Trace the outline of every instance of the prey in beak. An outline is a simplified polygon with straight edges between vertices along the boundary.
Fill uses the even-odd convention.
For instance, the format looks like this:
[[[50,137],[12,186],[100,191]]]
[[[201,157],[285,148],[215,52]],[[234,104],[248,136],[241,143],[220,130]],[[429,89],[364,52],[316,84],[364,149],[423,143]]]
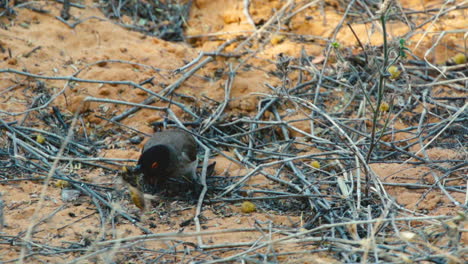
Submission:
[[[146,194],[142,192],[140,183],[143,176],[143,174],[141,171],[140,165],[133,167],[128,167],[126,166],[122,167],[121,173],[121,177],[127,186],[129,190],[131,199],[134,204],[142,211],[146,211],[148,202],[146,202],[147,198],[149,200],[154,199],[154,196]]]

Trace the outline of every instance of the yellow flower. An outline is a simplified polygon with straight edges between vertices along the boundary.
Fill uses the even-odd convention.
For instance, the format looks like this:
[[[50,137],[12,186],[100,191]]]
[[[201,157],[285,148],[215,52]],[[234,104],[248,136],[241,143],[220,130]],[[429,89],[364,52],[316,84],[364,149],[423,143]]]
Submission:
[[[319,162],[317,161],[312,161],[310,164],[311,166],[317,169],[320,169],[321,166]]]
[[[61,189],[69,187],[72,185],[67,181],[63,180],[59,180],[55,182],[55,187],[59,188],[63,188]]]
[[[41,144],[45,143],[45,137],[43,135],[39,134],[36,136],[36,143],[37,141],[40,145]]]
[[[382,102],[379,109],[381,112],[386,112],[388,111],[390,107],[388,103],[386,102]]]
[[[400,76],[401,72],[398,68],[398,67],[393,65],[388,68],[388,72],[391,76],[389,77],[392,79],[396,79]]]
[[[285,38],[285,36],[283,35],[276,34],[271,37],[270,41],[272,45],[276,45],[282,42]]]
[[[241,206],[241,211],[244,213],[250,213],[256,211],[256,205],[253,203],[248,201],[244,201]]]
[[[456,55],[452,57],[453,62],[456,64],[463,64],[467,62],[467,60],[466,55],[462,53],[460,53],[456,54]]]

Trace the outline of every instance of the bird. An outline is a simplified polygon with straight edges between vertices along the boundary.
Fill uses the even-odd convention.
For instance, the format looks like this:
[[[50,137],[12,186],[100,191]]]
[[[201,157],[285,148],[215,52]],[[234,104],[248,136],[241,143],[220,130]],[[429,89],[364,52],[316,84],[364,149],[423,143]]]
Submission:
[[[122,177],[124,181],[129,185],[130,195],[135,205],[141,209],[145,207],[145,203],[143,193],[152,195],[163,190],[170,190],[180,185],[191,186],[195,192],[198,190],[200,183],[196,171],[198,163],[197,154],[197,145],[193,136],[189,133],[180,129],[170,129],[154,133],[151,138],[147,141],[143,148],[136,167],[124,167]]]

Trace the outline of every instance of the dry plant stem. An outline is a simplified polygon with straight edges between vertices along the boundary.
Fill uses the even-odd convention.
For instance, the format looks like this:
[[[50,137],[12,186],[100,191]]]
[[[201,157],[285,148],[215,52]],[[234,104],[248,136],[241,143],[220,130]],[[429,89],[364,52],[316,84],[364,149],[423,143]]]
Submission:
[[[65,138],[59,135],[52,133],[51,132],[35,128],[29,127],[19,126],[15,126],[16,129],[26,130],[38,133],[56,138],[63,141]],[[70,140],[69,144],[74,146],[88,153],[91,153],[92,149],[76,142]]]
[[[97,242],[96,245],[103,246],[111,245],[117,243],[123,243],[136,241],[143,242],[151,240],[156,240],[164,238],[169,239],[189,237],[205,236],[231,233],[244,232],[259,232],[258,228],[239,228],[237,229],[231,229],[215,230],[195,232],[181,232],[161,233],[127,237],[121,238],[119,239]],[[423,216],[419,217],[407,217],[363,220],[349,221],[339,223],[322,225],[316,228],[305,231],[299,232],[285,236],[284,238],[273,240],[272,243],[289,240],[290,239],[314,233],[319,231],[341,226],[356,225],[371,224],[381,222],[390,222],[394,221],[399,222],[416,221],[416,222],[420,221],[437,220],[432,223],[438,223],[438,221],[447,220],[453,218],[452,216]],[[264,229],[262,230],[268,231],[268,229]]]
[[[198,116],[191,111],[182,104],[178,102],[169,99],[154,92],[153,91],[131,81],[107,81],[97,80],[83,79],[77,78],[73,76],[58,76],[54,77],[50,76],[43,76],[29,73],[12,69],[0,69],[0,73],[12,73],[26,76],[40,79],[55,80],[62,80],[78,82],[93,83],[107,84],[118,85],[128,85],[133,87],[138,88],[152,95],[161,100],[168,102],[177,106],[190,115],[196,118]],[[53,96],[49,101],[41,106],[30,109],[26,111],[13,113],[9,112],[0,111],[0,113],[3,113],[14,116],[21,115],[31,111],[35,111],[44,108],[52,102],[58,96],[63,93],[64,89],[58,93]]]
[[[199,137],[205,141],[203,142],[210,142],[218,146],[231,147],[249,151],[256,152],[264,154],[269,154],[273,156],[282,157],[293,157],[294,155],[278,153],[278,152],[267,151],[259,149],[252,148],[246,147],[242,144],[243,145],[238,145],[226,143],[212,139],[206,138],[201,136]],[[219,151],[215,151],[218,153],[219,153]],[[235,161],[237,162],[241,163],[239,161]]]
[[[9,1],[4,2],[6,6],[4,7],[6,7],[4,11],[0,13],[0,18],[5,14],[15,9],[25,7],[28,5],[34,4],[36,2],[34,1],[29,1],[10,7],[7,6],[8,2]]]
[[[207,120],[203,121],[204,124],[199,133],[204,134],[220,117],[224,112],[230,100],[231,94],[232,85],[234,81],[235,75],[236,73],[232,71],[232,66],[231,64],[229,65],[230,71],[228,77],[224,86],[225,86],[224,94],[224,99],[221,105],[219,105],[214,114],[211,115]]]
[[[433,177],[435,181],[435,184],[444,194],[455,206],[461,207],[466,210],[467,208],[468,210],[467,204],[462,204],[455,199],[447,190],[449,188],[447,188],[441,184],[441,180],[434,171],[431,171],[430,173]],[[423,154],[428,158],[427,152],[424,149]],[[447,176],[451,173],[449,173],[445,175]]]
[[[0,233],[4,232],[3,231],[3,228],[5,224],[4,215],[4,203],[2,197],[3,193],[1,191],[0,194]]]
[[[184,80],[192,75],[202,67],[214,59],[213,56],[217,56],[219,54],[228,46],[242,39],[242,37],[236,37],[221,44],[214,53],[206,53],[202,52],[193,60],[189,63],[180,68],[174,70],[175,75],[176,74],[182,72],[196,64],[205,56],[210,56],[210,57],[201,62],[195,67],[182,77],[182,78],[186,78],[182,80]],[[173,88],[169,86],[168,88],[173,91]],[[177,82],[180,83],[182,82]]]
[[[244,15],[245,15],[247,20],[249,23],[254,29],[255,30],[257,30],[256,27],[255,23],[250,14],[249,9],[250,4],[250,0],[243,0],[243,7]]]
[[[427,148],[430,145],[434,142],[434,140],[438,138],[458,117],[459,116],[464,113],[468,105],[468,103],[465,103],[463,107],[462,107],[453,115],[447,120],[449,120],[447,124],[427,143],[419,150],[413,155],[417,155]],[[410,159],[407,159],[403,164],[407,163]]]
[[[320,88],[322,84],[325,74],[327,67],[328,60],[332,49],[332,45],[336,40],[337,35],[342,27],[344,22],[350,11],[352,6],[354,5],[355,0],[352,0],[348,5],[340,21],[337,25],[334,30],[334,32],[327,46],[327,49],[325,53],[325,58],[322,65],[322,69],[321,72],[320,72],[315,90],[314,98],[313,100],[313,104],[316,105],[319,97]],[[313,126],[314,126],[313,122],[315,114],[313,111],[310,116],[311,122],[311,128],[312,132],[314,130]],[[366,175],[368,174],[367,172]]]
[[[447,33],[452,32],[450,31],[443,31],[438,37],[437,39],[433,44],[430,49],[427,50],[424,55],[424,59],[427,64],[434,69],[439,72],[442,76],[446,78],[447,77],[443,71],[436,66],[429,62],[429,61],[427,58],[428,55],[434,54],[434,49],[438,46],[440,41],[444,38]],[[455,33],[462,33],[467,31],[465,30],[462,30],[458,31],[453,32]],[[452,81],[454,80],[447,80],[449,81],[445,81],[445,82]],[[419,44],[418,42],[417,46]],[[467,79],[468,79],[468,78],[464,78]]]
[[[303,175],[301,171],[298,170],[292,161],[290,161],[286,163],[293,171],[296,176],[307,186],[312,186],[312,184],[306,180],[305,176]],[[315,201],[317,200],[308,199],[309,204],[311,208],[314,208],[314,202],[316,206],[315,207],[316,211],[319,211],[319,204],[323,206],[324,205],[322,203],[316,202]],[[281,129],[283,136],[286,140],[290,139],[288,131],[283,125]],[[275,117],[278,121],[281,121],[281,118],[276,108],[277,107],[272,106]],[[309,189],[307,188],[303,190],[304,194],[309,195],[311,194]],[[330,208],[325,208],[328,209]]]
[[[169,259],[184,263],[201,261],[226,262],[279,262],[281,255],[296,253],[289,251],[317,246],[317,250],[307,250],[305,254],[326,250],[345,263],[395,262],[407,257],[415,262],[448,260],[458,261],[464,249],[457,238],[466,231],[459,226],[452,230],[452,219],[442,222],[420,218],[413,221],[395,217],[403,215],[422,215],[398,205],[385,191],[384,185],[426,190],[422,198],[436,188],[460,200],[453,192],[468,193],[466,186],[460,186],[466,161],[457,159],[434,160],[424,155],[418,156],[409,151],[419,143],[423,147],[422,154],[429,147],[445,146],[463,147],[464,113],[466,106],[461,96],[431,97],[430,91],[438,85],[464,93],[466,78],[460,74],[466,67],[453,68],[437,66],[444,75],[437,72],[429,65],[415,59],[413,69],[405,66],[414,62],[401,61],[404,78],[385,84],[385,90],[394,92],[401,110],[391,114],[390,124],[408,120],[409,110],[419,107],[422,100],[425,111],[418,126],[402,129],[381,129],[380,121],[374,135],[365,131],[365,114],[358,114],[358,118],[351,118],[349,113],[358,109],[376,109],[376,99],[369,100],[379,90],[377,72],[365,77],[358,76],[364,67],[357,66],[346,69],[336,68],[338,73],[330,76],[321,75],[314,65],[307,65],[308,55],[298,58],[299,66],[291,65],[288,71],[300,71],[295,85],[283,82],[282,87],[272,87],[273,94],[257,94],[262,98],[252,118],[231,116],[224,108],[230,98],[227,88],[234,77],[226,76],[224,101],[217,102],[217,108],[197,132],[190,131],[205,149],[202,176],[206,171],[209,153],[222,156],[238,165],[239,171],[228,170],[230,175],[203,179],[217,184],[212,190],[215,196],[231,188],[235,188],[223,197],[205,203],[257,200],[259,210],[282,209],[275,199],[294,199],[296,203],[284,209],[308,208],[300,222],[290,218],[291,228],[269,221],[254,221],[251,229],[237,232],[250,232],[254,238],[242,243],[211,243],[206,236],[219,237],[230,232],[205,234],[200,224],[205,194],[200,195],[194,217],[196,232],[186,233],[168,233],[164,237],[141,236],[134,240],[126,240],[115,232],[115,217],[107,215],[116,208],[108,189],[75,181],[73,186],[91,197],[100,218],[101,232],[91,246],[73,242],[73,247],[52,247],[36,241],[23,241],[7,236],[0,236],[0,243],[7,243],[13,247],[30,247],[23,259],[33,261],[52,254],[77,254],[68,260],[76,263],[94,261],[109,262],[117,254],[132,254],[140,262],[163,262]],[[26,172],[49,171],[51,160],[65,139],[46,134],[46,143],[37,145],[33,134],[42,132],[25,129],[7,123],[5,138],[9,144],[0,153],[10,154],[11,163]],[[371,163],[401,164],[401,157],[411,158],[400,172],[420,167],[429,169],[422,177],[433,174],[434,185],[386,183],[370,171],[368,181],[359,175],[365,173]],[[347,92],[352,91],[352,99],[345,98],[346,107],[338,112],[328,113],[320,107],[324,104],[328,105],[332,89],[338,85]],[[297,0],[266,29],[257,36],[266,36],[305,6],[297,6]],[[85,143],[75,142],[90,150],[85,154],[85,150],[69,142],[66,148],[67,156],[74,159],[87,159],[94,149]],[[239,56],[243,64],[250,60],[242,54],[205,53],[182,69],[197,67],[208,56]],[[316,170],[304,160],[294,160],[295,156],[313,148],[320,151],[307,157],[320,161],[323,170]],[[262,175],[273,185],[266,186],[245,183],[249,176]],[[361,185],[368,184],[373,195],[361,204]],[[170,109],[155,107],[155,111],[167,111],[170,120],[183,129],[182,124]],[[337,80],[343,77],[342,73],[356,76],[360,90],[353,84]],[[404,230],[418,234],[417,240],[403,241]],[[142,243],[152,244],[163,241],[168,249],[151,249]],[[101,103],[129,105],[129,102],[94,98]],[[5,73],[2,78],[20,81],[30,78]],[[356,0],[357,4],[365,7],[360,12],[373,14],[366,1]],[[35,107],[44,105],[39,99],[32,105],[27,105],[30,119]],[[369,161],[365,160],[371,138],[375,144]],[[437,237],[413,224],[422,224],[437,232]],[[376,53],[368,52],[369,60],[381,60]],[[366,91],[360,105],[356,98],[361,91]],[[274,109],[279,105],[291,107],[285,112]],[[310,122],[317,126],[317,130],[302,127]],[[306,118],[290,118],[289,114],[305,115]],[[266,111],[273,113],[275,119],[268,121],[271,115],[262,115]],[[314,96],[319,96],[316,104],[309,105]],[[104,244],[100,239],[110,239],[113,243]],[[313,93],[317,84],[323,92]],[[33,240],[42,239],[33,232]],[[148,102],[162,104],[155,98]],[[396,235],[388,232],[392,225]],[[144,104],[130,105],[139,109]],[[311,233],[298,232],[311,228]],[[251,55],[258,51],[250,50],[246,54]],[[330,73],[330,66],[321,73]],[[97,149],[104,143],[96,141]],[[291,133],[297,134],[300,138],[292,138]],[[437,123],[423,124],[435,119]],[[57,173],[52,178],[58,179],[61,174]],[[404,139],[397,140],[399,135],[405,135]],[[310,5],[314,1],[300,1]],[[70,164],[64,169],[74,170]],[[37,232],[44,225],[32,229]],[[119,162],[109,160],[97,162]],[[385,135],[385,142],[379,139]],[[129,221],[136,221],[127,215]],[[376,77],[377,81],[367,79]]]
[[[102,197],[86,185],[82,184],[81,185],[71,182],[71,183],[75,188],[80,190],[91,197],[96,198],[97,200],[105,205],[109,208],[116,212],[141,230],[145,233],[148,234],[152,234],[151,230],[148,229],[139,224],[137,221],[127,214],[121,210],[117,208],[107,201]]]
[[[333,144],[333,142],[327,140],[313,135],[288,124],[291,123],[303,120],[310,120],[310,118],[296,120],[282,121],[268,121],[256,120],[261,117],[260,112],[263,116],[264,111],[266,111],[269,107],[264,107],[254,118],[254,120],[247,119],[245,118],[241,118],[231,123],[220,125],[221,126],[225,126],[241,122],[246,123],[252,123],[251,129],[247,132],[240,134],[241,135],[247,135],[260,129],[257,128],[257,124],[265,124],[273,126],[277,125],[280,126],[285,126],[290,129],[303,135],[315,140],[317,143],[328,144]],[[251,152],[255,151],[256,152],[265,153],[267,152],[257,149],[253,148],[253,144],[247,148],[251,150]],[[289,154],[271,153],[280,156],[292,156]]]
[[[468,1],[465,0],[464,2],[458,3],[452,7],[448,8],[444,10],[447,4],[451,3],[453,1],[445,1],[437,15],[433,16],[429,19],[416,27],[415,29],[417,29],[432,21],[431,25],[427,28],[429,29],[424,30],[424,35],[423,33],[413,49],[417,50],[419,46],[428,33],[429,32],[431,31],[434,26],[435,22],[443,15],[447,13],[457,9],[459,7],[465,6],[468,2]]]
[[[25,241],[28,242],[24,245],[28,245],[30,239],[33,233],[35,228],[39,223],[35,223],[35,219],[37,219],[38,212],[42,206],[43,201],[48,182],[50,179],[55,173],[57,162],[63,158],[61,156],[67,144],[70,140],[71,135],[73,129],[76,124],[77,117],[77,113],[72,121],[72,125],[69,129],[69,133],[62,144],[58,155],[54,158],[54,163],[48,173],[48,177],[44,178],[45,180],[43,188],[38,205],[32,219],[32,223],[26,232],[26,236]],[[66,179],[75,187],[82,190],[87,193],[92,197],[94,202],[95,197],[101,198],[92,191],[84,185],[78,182],[72,181],[74,180]],[[50,156],[38,150],[23,144],[23,147],[28,148],[33,153],[39,152],[43,155],[45,155],[52,159],[55,157]],[[20,262],[24,260],[25,254],[25,249],[23,245],[20,257]],[[122,212],[118,212],[122,215],[138,226],[134,220]],[[97,208],[101,215],[103,216],[102,210],[100,210],[99,204],[95,203]],[[146,228],[140,227],[144,232],[150,232]],[[104,201],[100,200],[111,208],[114,208]],[[19,142],[14,136],[13,139],[15,142]],[[12,128],[6,127],[11,130]],[[47,163],[48,167],[51,166]],[[102,216],[100,219],[104,219]]]
[[[123,124],[101,116],[97,115],[95,115],[96,117],[104,120],[116,125],[120,126],[137,133],[142,135],[146,137],[150,137],[153,135],[149,134],[148,134],[133,128]]]
[[[108,191],[114,190],[112,189],[114,188],[105,187],[89,183],[82,182],[63,177],[57,176],[53,176],[54,179],[67,181],[71,183],[74,183],[80,185],[88,185],[94,187],[92,188],[102,189]],[[41,182],[47,178],[45,177],[31,177],[29,178],[19,178],[4,180],[0,180],[0,183],[6,183],[20,181],[41,181]],[[39,173],[37,174],[41,174],[42,175],[43,174]],[[43,169],[45,168],[40,168]]]
[[[47,191],[49,182],[52,177],[55,173],[59,162],[59,157],[62,156],[65,149],[73,134],[73,129],[75,126],[78,119],[78,116],[83,104],[80,104],[75,114],[70,127],[67,135],[64,142],[59,150],[47,176],[45,180],[42,188],[37,206],[35,208],[34,213],[30,220],[30,224],[25,235],[24,240],[27,243],[21,247],[20,257],[19,259],[19,263],[23,263],[26,252],[26,245],[31,241],[37,219],[38,219],[40,210],[42,210],[43,205]]]
[[[423,143],[421,138],[418,138],[419,143],[421,147],[418,153],[422,152],[424,156],[427,160],[431,160],[425,149],[432,142],[445,130],[458,115],[459,114],[464,112],[464,110],[468,104],[465,104],[463,108],[459,109],[459,111],[451,118],[451,122],[450,122],[426,145]],[[440,179],[435,172],[431,170],[430,173],[434,179],[436,184],[439,188],[445,195],[455,206],[467,208],[466,205],[463,205],[454,199],[442,184]],[[427,112],[427,110],[426,112],[427,106],[425,101],[423,98],[424,108],[424,109],[421,115],[419,124],[421,125],[424,119]],[[419,134],[423,134],[421,128],[418,129]]]
[[[61,12],[61,18],[65,19],[63,20],[68,20],[70,17],[70,0],[63,0],[63,8]]]
[[[256,30],[245,40],[236,47],[235,52],[238,52],[253,39],[260,35],[261,34],[272,24],[282,17],[286,11],[294,2],[293,0],[288,0],[281,8],[281,9],[274,14],[262,27]]]
[[[369,224],[369,228],[372,229],[368,231],[368,234],[371,234],[371,239],[370,237],[373,247],[374,257],[377,261],[379,258],[377,253],[378,251],[376,243],[376,237],[383,227],[388,225],[388,222],[379,222],[379,221],[374,224]],[[387,218],[389,214],[392,207],[391,204],[393,203],[390,201],[388,201],[383,208],[384,210],[381,215],[378,219],[383,219]],[[370,204],[368,207],[369,219],[373,219],[371,214],[372,210]]]
[[[111,212],[109,212],[109,214],[107,218],[102,215],[101,218],[101,226],[99,230],[99,234],[97,234],[98,239],[97,239],[88,247],[87,252],[91,252],[92,254],[95,250],[99,250],[96,244],[96,241],[101,241],[105,239],[107,231],[106,228],[106,224],[110,224],[110,222],[115,216],[115,212],[114,208],[116,207],[111,207]],[[121,244],[117,243],[111,247],[111,253],[110,253],[105,257],[110,257],[114,254],[116,250],[120,248],[120,245]],[[95,199],[95,197],[92,198]],[[97,202],[94,203],[97,204]]]
[[[254,32],[253,30],[239,30],[237,31],[231,31],[217,32],[202,34],[187,36],[185,37],[188,39],[200,38],[209,37],[213,37],[222,36],[229,37],[233,35],[246,34],[250,34]]]
[[[59,16],[55,16],[55,18],[61,22],[66,25],[71,29],[73,29],[80,24],[84,22],[89,20],[94,19],[101,21],[105,21],[109,22],[109,20],[101,17],[93,16],[87,17],[83,19],[77,21],[77,22],[70,24],[72,23],[69,23],[61,17]],[[115,24],[119,24],[111,21],[110,21],[111,22]]]
[[[5,127],[11,132],[7,132],[7,136],[8,136],[13,139],[13,133],[15,138],[16,138],[16,134],[17,134],[28,140],[30,142],[37,148],[42,149],[41,153],[43,153],[43,155],[47,155],[43,151],[48,152],[51,154],[53,153],[48,149],[47,149],[37,142],[31,138],[27,135],[7,125],[6,122],[1,119],[0,118],[0,123],[2,123],[4,127]],[[23,141],[20,141],[25,143],[23,144],[27,144]]]
[[[106,220],[107,219],[113,219],[115,214],[113,208],[111,208],[111,212],[110,212],[108,217],[106,217],[106,215],[102,209],[101,205],[99,203],[97,198],[93,196],[92,197],[92,201],[94,205],[95,205],[100,217],[100,223],[101,225],[100,230],[102,230],[105,228]],[[102,231],[100,237],[97,239],[101,240],[105,239],[105,236],[103,234],[103,232]]]
[[[206,146],[205,148],[205,154],[204,159],[201,176],[200,178],[203,188],[201,192],[197,203],[196,212],[194,219],[195,225],[196,223],[196,228],[197,232],[201,232],[201,227],[199,217],[201,213],[203,204],[204,198],[208,189],[208,187],[206,181],[207,172],[208,164],[210,157],[210,151]],[[204,244],[201,236],[198,236],[197,239],[198,243],[198,247],[203,248]]]
[[[313,0],[302,6],[290,14],[287,15],[282,18],[282,22],[285,22],[290,20],[290,19],[306,9],[315,5],[319,2],[321,1],[317,0]]]
[[[19,83],[17,84],[15,84],[10,86],[6,88],[1,91],[0,92],[0,96],[11,91],[12,91],[17,88],[21,86],[20,85]]]
[[[435,169],[439,170],[446,173],[446,169],[433,163],[437,163],[435,162],[431,162],[431,161],[417,155],[418,153],[414,153],[407,151],[402,148],[399,147],[391,142],[380,141],[379,144],[383,145],[386,147],[395,149],[397,151],[410,157],[409,159],[402,163],[402,165],[407,164],[413,164],[415,163],[410,161],[413,159],[420,161],[418,164],[427,164],[432,163],[431,167]],[[370,136],[366,134],[351,127],[341,124],[343,127],[356,133],[364,137],[368,137]],[[453,118],[455,119],[443,120],[441,123],[437,124],[431,124],[427,125],[427,127],[431,127],[437,125],[437,126],[441,125],[445,123],[452,123],[458,118]],[[436,127],[434,127],[432,131],[438,132],[438,134],[441,134],[440,130]],[[405,130],[397,131],[399,132],[404,131],[408,131],[406,128]],[[448,125],[444,125],[444,127],[448,128]],[[417,143],[412,143],[414,144],[407,145],[410,146]],[[380,160],[379,162],[386,162],[381,160]],[[412,126],[411,129],[413,129]]]
[[[419,184],[401,183],[392,183],[385,182],[381,183],[384,185],[391,186],[405,187],[409,189],[431,189],[435,187],[432,185]],[[460,186],[456,187],[450,186],[452,187],[445,187],[445,189],[446,189],[453,192],[466,193],[466,186]],[[463,188],[465,188],[465,191],[463,191]]]
[[[74,7],[82,9],[86,8],[86,6],[76,3],[71,2],[68,4],[72,7]],[[64,0],[55,0],[55,1],[60,3],[64,3]]]
[[[316,106],[308,101],[295,97],[294,99],[304,105],[309,107],[318,113],[326,118],[340,133],[342,135],[345,137],[346,141],[348,141],[354,153],[359,159],[363,168],[365,168],[365,169],[367,173],[371,173],[374,177],[373,178],[378,181],[378,178],[372,170],[371,170],[366,161],[362,155],[359,149],[346,132],[339,126],[335,120]],[[383,189],[378,190],[384,192]]]
[[[330,195],[316,194],[318,195],[310,194],[286,194],[288,195],[258,196],[254,197],[234,198],[211,199],[210,199],[208,203],[212,203],[231,202],[247,201],[264,200],[286,199],[293,198],[316,198],[314,199],[321,198],[327,198],[340,199],[341,197],[334,195]]]
[[[210,154],[210,149],[197,138],[195,137],[196,142],[204,148],[205,153],[204,160],[201,177],[200,177],[203,188],[201,192],[197,203],[196,212],[194,217],[194,221],[196,225],[197,232],[200,232],[201,228],[199,217],[201,213],[203,204],[204,198],[208,189],[206,182],[207,171]],[[189,132],[182,123],[172,111],[171,109],[168,109],[168,113],[171,118],[177,123],[179,127]],[[204,246],[201,236],[198,236],[197,239],[199,248]]]
[[[198,56],[190,62],[183,66],[173,71],[175,75],[176,74],[177,74],[184,71],[189,68],[197,64],[206,54],[202,52],[200,52]],[[211,60],[205,60],[199,64],[196,68],[198,69],[200,68]]]
[[[238,187],[246,181],[251,177],[264,168],[270,167],[276,165],[284,163],[291,161],[309,158],[310,156],[315,154],[305,154],[307,155],[303,155],[289,158],[285,158],[282,160],[265,163],[257,166],[252,170],[235,183],[226,188],[224,192],[218,195],[218,197],[222,197],[231,192],[236,188]]]
[[[354,221],[348,222],[346,223],[328,224],[309,230],[303,232],[299,232],[285,237],[273,240],[269,242],[260,243],[259,245],[251,248],[240,253],[224,258],[211,261],[205,262],[206,264],[219,263],[223,263],[234,260],[251,252],[256,251],[269,245],[279,243],[285,241],[289,241],[294,238],[295,238],[316,232],[320,230],[328,229],[333,227],[349,225],[354,224],[358,225],[359,224],[368,224],[380,222],[403,221],[412,221],[410,220],[401,220],[404,219],[409,219],[407,218],[400,218],[394,219],[377,219]],[[446,216],[433,216],[431,217],[420,217],[421,220],[435,219],[442,220],[450,218]]]
[[[295,184],[285,180],[281,179],[276,176],[271,175],[265,171],[264,170],[260,170],[259,173],[263,175],[267,178],[273,181],[283,185],[288,186],[299,192],[303,191],[301,190],[303,189],[299,186]],[[247,165],[251,168],[256,168],[256,166],[252,163],[248,161],[245,161],[246,165]],[[236,154],[240,154],[237,151],[236,149]]]
[[[95,212],[93,212],[76,220],[70,223],[56,229],[59,231],[68,227],[83,220],[92,216],[97,213]]]
[[[276,103],[279,99],[277,96],[276,98],[270,99],[270,100],[257,114],[254,118],[255,121],[260,119],[268,109]],[[251,158],[252,156],[253,146],[254,144],[252,135],[249,135],[249,147],[248,145],[249,150],[247,153],[247,158]],[[251,128],[250,126],[250,131],[255,131],[257,127],[256,123],[252,123]]]
[[[324,61],[322,65],[322,69],[319,75],[319,78],[316,87],[315,94],[313,102],[315,104],[317,104],[320,88],[322,84],[323,79],[325,75],[325,72],[328,61],[332,48],[332,43],[336,41],[336,37],[342,27],[345,20],[351,8],[354,4],[355,0],[351,0],[346,9],[341,20],[340,21],[337,25],[335,29],[329,44],[327,45],[327,49],[325,53],[325,57]]]
[[[153,95],[142,102],[142,106],[143,105],[151,104],[155,102],[156,98],[162,99],[166,95],[170,94],[189,78],[205,65],[214,60],[214,56],[210,56],[204,60],[187,72],[181,77],[176,81],[158,93],[159,94],[149,93]],[[134,107],[127,110],[121,114],[112,118],[111,121],[120,121],[139,110],[141,107]],[[190,67],[200,60],[206,53],[200,53],[198,57],[190,63],[185,66],[174,71],[176,73],[181,72]],[[239,39],[232,39],[222,44],[217,50],[215,54],[219,53],[226,47]],[[167,102],[176,104],[177,106],[181,107],[180,103],[176,103],[171,100],[166,99]],[[190,114],[197,119],[200,119],[195,114],[190,111]],[[183,109],[189,110],[184,107]]]
[[[111,118],[111,122],[119,122],[126,118],[127,117],[135,113],[142,108],[143,104],[145,106],[155,103],[156,100],[154,96],[153,96],[146,99],[136,106],[124,111],[124,112]],[[163,108],[166,109],[168,108]]]
[[[377,120],[380,114],[380,107],[382,103],[384,94],[385,84],[385,72],[387,71],[388,59],[387,33],[386,30],[386,10],[381,15],[381,21],[383,33],[383,55],[384,59],[383,63],[380,68],[379,74],[379,78],[377,96],[377,102],[373,112],[373,117],[371,130],[371,134],[369,148],[366,159],[366,163],[369,163],[372,153],[378,141],[376,138]],[[366,196],[368,196],[369,180],[367,173],[366,176]]]
[[[117,243],[111,247],[107,247],[102,249],[97,250],[86,255],[76,258],[71,261],[67,262],[67,264],[83,263],[87,263],[84,261],[86,260],[93,257],[98,256],[102,254],[112,250],[115,247],[119,247],[117,248],[122,249],[133,246],[133,245],[138,244],[138,242],[134,242],[125,246],[121,246]]]
[[[49,154],[45,153],[37,148],[36,146],[36,148],[27,143],[22,140],[18,139],[16,134],[17,133],[13,134],[9,132],[6,132],[7,136],[11,138],[15,143],[23,147],[33,153],[38,155],[36,155],[40,159],[46,163],[47,163],[44,158],[53,159],[54,159],[53,153],[41,146],[40,147],[41,149],[46,151],[50,153]],[[39,144],[28,137],[26,138],[29,138],[31,142]],[[19,155],[15,155],[16,158]]]
[[[19,139],[16,139],[16,142],[23,147],[34,153],[38,154],[38,156],[45,158],[49,160],[53,160],[57,159],[61,161],[79,161],[77,162],[86,161],[100,161],[107,162],[111,161],[130,162],[134,162],[137,160],[131,159],[109,158],[82,158],[66,157],[60,156],[62,157],[57,157],[52,154],[48,154],[34,147]],[[13,134],[7,132],[7,136],[8,136],[13,139]]]
[[[160,107],[152,106],[144,104],[132,103],[132,102],[117,100],[101,98],[91,97],[89,96],[85,98],[84,101],[89,102],[99,102],[106,103],[119,104],[123,105],[136,106],[140,108],[144,108],[156,110],[160,111],[164,111],[168,108],[164,107]]]
[[[464,78],[460,78],[451,80],[438,81],[440,82],[434,82],[426,84],[414,84],[411,86],[416,87],[424,87],[440,85],[445,85],[450,84],[456,82],[464,82],[468,81],[468,77],[462,77]],[[458,89],[466,92],[468,90],[464,89]]]
[[[69,206],[66,204],[64,204],[58,207],[52,212],[47,216],[44,217],[35,223],[33,227],[33,230],[35,230],[39,225],[48,221],[53,217],[59,212]],[[37,231],[33,231],[34,234]]]

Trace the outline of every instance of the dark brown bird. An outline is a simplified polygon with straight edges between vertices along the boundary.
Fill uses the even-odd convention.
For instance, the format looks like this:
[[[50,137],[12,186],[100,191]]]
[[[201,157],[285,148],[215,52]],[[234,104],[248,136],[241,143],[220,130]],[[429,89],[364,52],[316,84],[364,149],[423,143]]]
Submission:
[[[125,181],[134,188],[130,191],[133,193],[138,190],[144,193],[154,194],[162,190],[167,190],[174,189],[173,187],[179,184],[193,184],[195,190],[199,184],[196,172],[197,162],[196,142],[192,135],[180,129],[170,129],[160,132],[156,132],[148,141],[144,146],[136,167],[128,169],[126,167],[125,172],[122,176]]]
[[[173,129],[155,133],[144,146],[143,150],[138,162],[136,169],[143,173],[143,184],[156,185],[164,183],[168,180],[185,181],[191,182],[192,181],[198,182],[196,171],[197,166],[196,147],[196,142],[192,135],[180,129]]]

